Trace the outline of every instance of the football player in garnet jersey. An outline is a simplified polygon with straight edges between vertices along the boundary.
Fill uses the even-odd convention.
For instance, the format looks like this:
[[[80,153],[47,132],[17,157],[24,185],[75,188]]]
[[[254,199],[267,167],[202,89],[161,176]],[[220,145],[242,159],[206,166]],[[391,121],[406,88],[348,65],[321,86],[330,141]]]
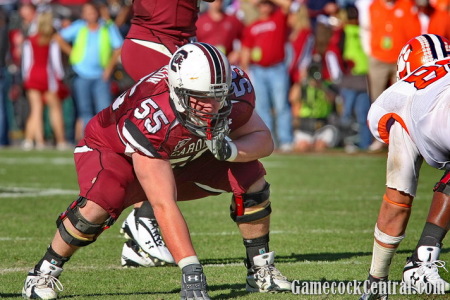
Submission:
[[[122,47],[121,57],[123,65],[126,71],[135,81],[157,70],[168,63],[174,52],[183,45],[189,42],[195,41],[196,25],[201,1],[197,0],[134,0],[132,4],[133,10],[132,24]],[[150,266],[159,266],[174,263],[173,257],[167,248],[160,234],[154,212],[149,202],[145,201],[136,204],[123,223],[120,229],[127,239],[122,248],[121,261],[123,267]],[[209,2],[215,0],[203,0]]]
[[[196,22],[198,18],[199,8],[201,1],[197,0],[134,0],[132,6],[133,16],[131,20],[131,26],[122,47],[121,60],[126,72],[136,81],[154,71],[167,64],[173,53],[180,47],[185,44],[196,40]],[[146,63],[144,65],[141,58],[147,58]],[[215,0],[202,0],[206,2],[212,2]]]
[[[426,223],[414,253],[407,260],[404,268],[402,281],[406,289],[422,293],[442,293],[450,291],[450,284],[441,278],[437,268],[444,267],[445,263],[439,259],[442,242],[450,226],[450,140],[448,136],[450,129],[450,91],[448,84],[450,77],[450,41],[442,37],[431,34],[425,34],[411,39],[404,47],[399,56],[397,66],[398,81],[384,92],[372,105],[368,115],[368,123],[371,131],[375,138],[389,145],[387,165],[386,189],[375,227],[373,252],[368,284],[387,281],[389,267],[400,242],[404,239],[406,227],[410,216],[413,200],[416,194],[419,173],[423,160],[434,168],[446,170],[443,176],[435,186],[433,197]],[[388,299],[387,291],[377,291],[362,294],[361,299]]]
[[[291,283],[274,267],[274,252],[269,252],[269,232],[271,208],[270,197],[270,186],[265,180],[265,170],[259,159],[271,154],[274,147],[270,131],[254,110],[255,98],[253,87],[247,75],[239,68],[230,66],[226,57],[215,47],[202,43],[190,43],[175,52],[168,65],[143,78],[117,98],[112,105],[95,116],[87,125],[84,139],[75,148],[75,163],[80,191],[79,197],[58,217],[56,234],[43,257],[28,273],[23,290],[23,297],[38,299],[56,299],[58,289],[63,289],[59,279],[63,266],[78,249],[95,241],[103,230],[111,226],[125,208],[136,202],[148,200],[152,205],[163,236],[168,236],[166,243],[175,261],[182,271],[181,299],[209,299],[205,274],[192,244],[186,222],[176,202],[201,198],[227,192],[232,194],[231,217],[236,222],[242,236],[246,251],[247,282],[246,289],[251,292],[275,292],[290,291]]]

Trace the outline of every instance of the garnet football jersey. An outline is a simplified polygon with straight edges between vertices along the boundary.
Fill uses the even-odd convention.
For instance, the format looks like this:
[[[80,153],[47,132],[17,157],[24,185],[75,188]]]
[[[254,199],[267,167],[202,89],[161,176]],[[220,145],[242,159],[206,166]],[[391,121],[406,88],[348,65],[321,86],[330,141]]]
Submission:
[[[132,87],[117,98],[111,106],[100,113],[89,123],[86,129],[86,134],[89,138],[89,143],[98,147],[104,146],[112,149],[118,153],[129,155],[134,152],[138,152],[149,157],[164,159],[169,159],[173,166],[181,166],[192,160],[198,158],[204,151],[209,151],[203,138],[196,136],[186,129],[179,121],[175,110],[169,97],[169,90],[167,84],[167,65],[157,71],[143,78]],[[232,86],[233,92],[231,96],[232,110],[228,118],[231,132],[245,124],[250,118],[253,112],[255,101],[255,96],[253,88],[247,75],[240,69],[233,66],[232,79]],[[103,134],[98,134],[98,127],[102,128]],[[105,130],[109,134],[104,134]]]
[[[184,38],[191,37],[195,35],[196,28],[195,24],[197,20],[199,11],[198,0],[133,0],[133,16],[131,23],[144,28],[149,31],[155,31],[161,34],[175,36],[180,36]],[[141,38],[138,36],[131,36],[131,38]]]

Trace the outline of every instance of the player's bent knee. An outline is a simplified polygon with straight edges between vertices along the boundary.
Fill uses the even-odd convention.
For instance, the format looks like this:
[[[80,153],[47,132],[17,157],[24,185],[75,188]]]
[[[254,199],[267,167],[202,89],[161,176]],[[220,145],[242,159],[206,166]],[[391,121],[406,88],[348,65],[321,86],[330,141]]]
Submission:
[[[247,223],[257,221],[269,216],[271,213],[271,205],[269,200],[270,196],[270,184],[266,183],[264,187],[261,191],[252,193],[246,193],[239,195],[233,195],[232,201],[233,202],[230,208],[230,217],[237,223]]]
[[[96,224],[86,220],[80,212],[80,209],[86,205],[87,199],[83,197],[80,197],[71,204],[65,212],[60,215],[56,221],[57,227],[62,239],[67,243],[71,245],[81,247],[86,246],[94,242],[99,235],[106,229],[110,227],[115,221],[112,217],[108,217],[103,224]],[[66,218],[78,232],[75,232],[69,228],[67,228],[63,222]]]

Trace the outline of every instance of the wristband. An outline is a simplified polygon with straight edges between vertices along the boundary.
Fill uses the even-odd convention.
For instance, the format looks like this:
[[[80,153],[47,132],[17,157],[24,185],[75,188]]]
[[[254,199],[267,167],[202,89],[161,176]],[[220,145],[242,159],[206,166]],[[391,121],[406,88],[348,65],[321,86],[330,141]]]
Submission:
[[[200,264],[200,263],[197,256],[189,256],[180,260],[178,263],[179,268],[182,269],[186,266],[188,265],[195,264]]]
[[[231,141],[227,141],[230,148],[231,153],[229,158],[225,161],[229,161],[231,162],[235,160],[238,154],[237,146]]]

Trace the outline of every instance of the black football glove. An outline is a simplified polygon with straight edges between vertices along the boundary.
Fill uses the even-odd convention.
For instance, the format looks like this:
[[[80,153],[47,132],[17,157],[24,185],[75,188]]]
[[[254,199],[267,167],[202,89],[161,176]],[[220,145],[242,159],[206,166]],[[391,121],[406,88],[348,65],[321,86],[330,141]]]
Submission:
[[[238,153],[236,145],[232,141],[229,137],[222,133],[220,133],[212,138],[211,140],[206,140],[207,146],[216,159],[220,161],[233,161],[236,157]]]
[[[199,264],[191,264],[186,266],[182,270],[182,283],[180,295],[182,300],[210,300],[207,290],[206,276],[204,275],[202,266]]]

